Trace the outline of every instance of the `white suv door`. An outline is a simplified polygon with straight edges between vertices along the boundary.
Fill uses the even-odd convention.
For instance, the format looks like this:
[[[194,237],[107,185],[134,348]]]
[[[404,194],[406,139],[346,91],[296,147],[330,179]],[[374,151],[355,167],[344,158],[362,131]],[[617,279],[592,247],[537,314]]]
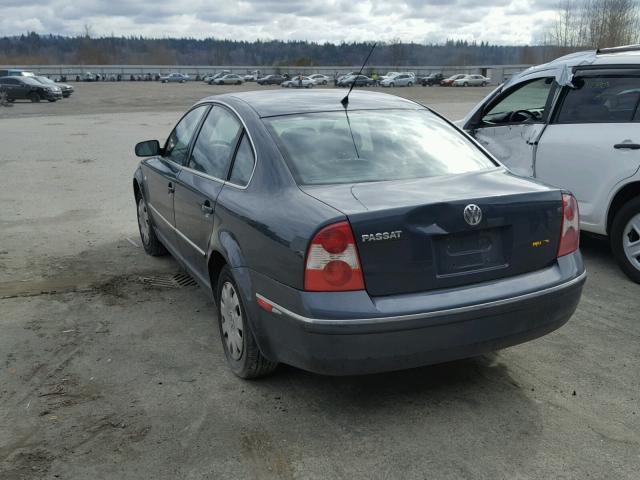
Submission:
[[[530,177],[534,176],[534,160],[538,141],[545,127],[551,108],[557,85],[552,77],[543,77],[521,83],[499,95],[484,107],[476,124],[467,126],[473,137],[511,170],[516,174]]]
[[[566,88],[559,99],[556,112],[539,140],[535,161],[535,176],[543,181],[572,191],[579,202],[581,225],[585,230],[601,234],[607,234],[607,214],[610,203],[621,182],[635,174],[640,169],[640,128],[638,106],[640,99],[640,72],[636,72],[636,76],[614,73],[610,70],[602,71],[587,70],[574,78],[575,89]]]

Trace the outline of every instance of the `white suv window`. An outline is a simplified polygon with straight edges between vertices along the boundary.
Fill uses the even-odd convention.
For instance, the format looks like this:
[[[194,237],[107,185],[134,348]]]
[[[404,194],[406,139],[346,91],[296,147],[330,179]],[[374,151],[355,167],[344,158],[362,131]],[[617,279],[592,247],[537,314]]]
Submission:
[[[553,85],[553,78],[541,78],[526,83],[517,89],[501,99],[491,108],[489,112],[484,114],[482,121],[487,126],[505,124],[543,123],[548,113],[548,101]]]
[[[597,76],[593,77],[577,77],[573,82],[576,88],[568,90],[556,119],[555,123],[564,124],[597,123],[623,123],[632,122],[637,111],[640,100],[640,76],[635,77],[629,76]]]

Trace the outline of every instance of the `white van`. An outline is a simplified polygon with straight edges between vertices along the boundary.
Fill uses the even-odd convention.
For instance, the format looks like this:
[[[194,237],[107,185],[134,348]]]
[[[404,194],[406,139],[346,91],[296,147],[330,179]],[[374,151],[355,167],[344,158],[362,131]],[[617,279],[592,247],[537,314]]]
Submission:
[[[620,266],[631,279],[640,282],[640,45],[571,54],[546,64],[530,68],[501,85],[470,112],[460,124],[481,144],[516,174],[537,178],[547,183],[568,189],[578,198],[582,231],[609,236],[613,252]]]

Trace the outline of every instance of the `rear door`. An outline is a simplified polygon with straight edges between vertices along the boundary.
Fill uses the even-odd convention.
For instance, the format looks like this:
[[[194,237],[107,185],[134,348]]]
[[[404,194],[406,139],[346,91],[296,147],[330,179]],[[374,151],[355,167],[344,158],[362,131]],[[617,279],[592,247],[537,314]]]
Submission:
[[[151,158],[142,163],[142,167],[144,178],[146,199],[151,211],[155,226],[163,241],[175,247],[176,243],[174,215],[174,196],[176,179],[182,167],[186,163],[190,145],[202,117],[208,106],[199,106],[188,112],[178,123],[169,136],[165,145],[163,155]]]
[[[534,176],[534,160],[539,139],[546,126],[556,91],[556,84],[552,77],[535,79],[518,85],[504,92],[486,106],[477,125],[467,127],[472,135],[489,151],[512,171],[521,176]]]
[[[216,201],[227,178],[229,168],[242,132],[242,123],[232,111],[221,105],[214,105],[203,123],[190,155],[187,167],[180,172],[175,191],[175,221],[179,236],[178,240],[180,253],[183,258],[200,277],[204,283],[209,283],[206,258],[214,225]]]
[[[611,197],[619,183],[635,174],[640,167],[640,126],[638,108],[640,101],[640,70],[626,70],[589,70],[576,73],[573,82],[576,88],[572,89],[567,88],[563,93],[556,114],[540,139],[535,165],[536,177],[550,184],[565,188],[573,192],[579,203],[582,224],[590,231],[605,234],[608,205]]]

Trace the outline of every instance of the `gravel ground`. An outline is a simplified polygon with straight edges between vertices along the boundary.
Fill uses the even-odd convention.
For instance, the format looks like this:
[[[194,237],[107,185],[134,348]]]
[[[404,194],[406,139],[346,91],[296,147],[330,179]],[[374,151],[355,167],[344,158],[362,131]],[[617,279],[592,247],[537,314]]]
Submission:
[[[345,378],[322,377],[284,366],[272,377],[252,382],[237,380],[225,366],[213,306],[195,286],[162,287],[180,270],[170,258],[149,258],[140,247],[131,192],[131,176],[137,162],[132,153],[133,144],[140,139],[163,138],[188,105],[209,94],[238,88],[125,82],[120,84],[78,84],[75,96],[54,104],[17,103],[13,108],[0,109],[0,161],[4,182],[0,195],[0,459],[0,479],[219,479],[223,478],[368,479],[637,479],[640,468],[640,287],[622,276],[604,242],[582,238],[589,278],[576,314],[565,327],[539,340],[479,358],[395,373]],[[456,120],[490,89],[455,89],[412,87],[391,92],[425,102]]]

